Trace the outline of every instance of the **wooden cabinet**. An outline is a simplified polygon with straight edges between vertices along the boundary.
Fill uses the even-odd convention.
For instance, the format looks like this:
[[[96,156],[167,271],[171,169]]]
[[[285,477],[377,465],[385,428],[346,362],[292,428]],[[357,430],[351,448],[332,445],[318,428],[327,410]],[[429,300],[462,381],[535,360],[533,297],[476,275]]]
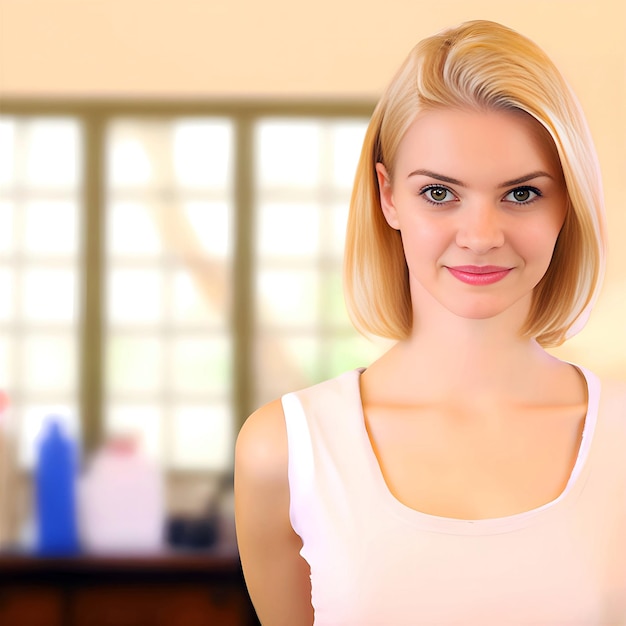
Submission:
[[[172,625],[199,626],[237,626],[248,624],[246,610],[239,593],[231,589],[209,589],[196,585],[190,585],[183,589],[172,586],[158,587],[143,586],[125,587],[111,585],[107,588],[85,589],[78,592],[72,602],[70,624],[78,626],[86,625],[95,626],[168,626]]]
[[[5,626],[65,626],[63,619],[64,610],[63,603],[64,598],[56,589],[27,585],[22,586],[16,585],[4,586],[0,587],[0,625]]]
[[[111,557],[37,558],[30,556],[0,556],[0,625],[5,626],[254,626],[259,624],[247,594],[236,552],[232,550],[190,555],[171,554],[137,557]]]

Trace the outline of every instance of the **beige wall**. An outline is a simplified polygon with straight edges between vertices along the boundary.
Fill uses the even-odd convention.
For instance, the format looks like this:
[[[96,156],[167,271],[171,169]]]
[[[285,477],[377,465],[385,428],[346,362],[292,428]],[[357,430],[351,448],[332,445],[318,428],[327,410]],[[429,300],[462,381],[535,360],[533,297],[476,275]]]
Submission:
[[[588,365],[598,371],[626,378],[626,223],[626,203],[623,184],[626,173],[626,0],[378,0],[317,0],[308,4],[279,0],[0,0],[0,94],[6,96],[53,97],[83,96],[200,97],[337,98],[376,98],[413,43],[429,33],[467,19],[485,18],[503,22],[536,40],[555,60],[578,93],[589,120],[602,164],[608,206],[611,251],[605,290],[585,331],[558,351],[563,357]]]

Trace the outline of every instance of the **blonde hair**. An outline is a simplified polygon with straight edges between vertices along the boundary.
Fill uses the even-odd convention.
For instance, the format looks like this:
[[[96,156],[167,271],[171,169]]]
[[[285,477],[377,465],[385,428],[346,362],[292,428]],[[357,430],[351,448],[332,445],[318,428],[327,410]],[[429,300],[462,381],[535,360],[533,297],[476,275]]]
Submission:
[[[535,43],[506,27],[490,21],[471,21],[423,40],[410,53],[376,107],[367,130],[355,179],[348,221],[344,269],[344,287],[347,307],[354,325],[361,332],[394,339],[409,337],[413,324],[408,272],[400,234],[386,223],[381,207],[375,165],[383,162],[392,178],[398,146],[419,111],[444,107],[524,111],[537,120],[550,136],[560,160],[568,196],[568,209],[548,270],[534,290],[530,312],[522,332],[547,347],[560,345],[577,320],[585,314],[597,296],[604,269],[605,229],[601,180],[594,146],[582,111],[575,96],[553,63]]]

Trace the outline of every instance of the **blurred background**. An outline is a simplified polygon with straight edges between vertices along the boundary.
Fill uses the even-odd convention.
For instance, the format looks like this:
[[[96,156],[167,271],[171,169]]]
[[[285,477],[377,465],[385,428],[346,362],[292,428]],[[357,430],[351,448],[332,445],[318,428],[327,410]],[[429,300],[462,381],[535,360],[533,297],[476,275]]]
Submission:
[[[360,337],[351,327],[344,309],[340,277],[345,222],[353,174],[367,120],[379,95],[412,46],[426,35],[468,19],[491,19],[509,25],[536,41],[554,59],[579,96],[595,138],[604,177],[611,251],[604,289],[586,330],[554,353],[608,376],[626,378],[626,209],[622,184],[626,167],[626,3],[621,0],[528,0],[524,2],[441,0],[437,2],[322,0],[304,5],[283,0],[214,2],[195,0],[0,0],[0,388],[8,394],[21,480],[26,481],[34,460],[34,442],[45,415],[59,414],[88,454],[110,437],[131,435],[167,475],[169,510],[190,511],[210,498],[216,483],[232,472],[234,437],[253,408],[282,394],[372,361],[388,344]]]

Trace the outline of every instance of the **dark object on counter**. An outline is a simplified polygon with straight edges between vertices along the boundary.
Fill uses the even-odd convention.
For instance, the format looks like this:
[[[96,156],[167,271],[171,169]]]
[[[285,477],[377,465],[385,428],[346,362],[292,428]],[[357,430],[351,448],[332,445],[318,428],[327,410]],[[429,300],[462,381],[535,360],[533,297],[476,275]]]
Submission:
[[[169,519],[167,525],[167,540],[169,545],[174,548],[197,549],[204,549],[212,546],[216,544],[218,537],[218,521],[215,516],[194,518],[192,517],[177,516]]]

